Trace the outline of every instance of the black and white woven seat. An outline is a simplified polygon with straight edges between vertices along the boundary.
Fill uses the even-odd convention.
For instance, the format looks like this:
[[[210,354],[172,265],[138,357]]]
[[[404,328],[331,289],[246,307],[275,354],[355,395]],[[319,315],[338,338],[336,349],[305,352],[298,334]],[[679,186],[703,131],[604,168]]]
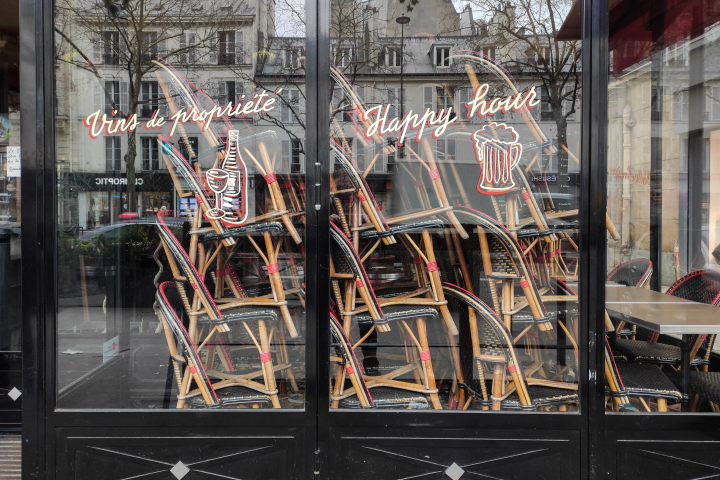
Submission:
[[[531,405],[522,405],[519,399],[517,392],[514,392],[501,401],[501,410],[527,410],[534,411],[541,407],[545,407],[561,405],[578,402],[578,397],[577,392],[550,387],[530,385],[526,387],[531,401]],[[492,399],[482,402],[484,406],[492,407]]]
[[[258,392],[249,388],[238,386],[233,386],[215,390],[218,403],[212,406],[212,408],[225,408],[238,405],[256,405],[260,408],[272,408],[272,403],[269,396]],[[209,408],[209,406],[205,401],[202,396],[194,396],[187,399],[187,403],[190,408]]]
[[[623,339],[619,339],[615,341],[615,348],[621,352],[622,356],[633,362],[637,362],[678,365],[681,363],[681,349],[677,346],[646,341]],[[705,362],[703,358],[696,355],[691,361],[691,365],[699,365]]]
[[[377,387],[369,390],[373,400],[375,408],[402,409],[411,409],[416,410],[425,409],[429,409],[429,403],[424,395],[415,392],[386,387]],[[358,409],[362,407],[358,399],[357,395],[353,395],[340,401],[339,408],[346,409]]]
[[[690,374],[690,388],[694,391],[715,404],[720,406],[720,372],[691,371]]]
[[[276,323],[279,319],[279,317],[277,309],[269,308],[265,308],[254,306],[247,307],[239,307],[228,310],[222,312],[222,318],[212,319],[206,314],[198,316],[198,325],[213,325],[230,324],[238,322],[247,321],[268,320]]]
[[[386,323],[390,323],[405,320],[410,320],[420,318],[424,318],[430,320],[436,320],[440,317],[436,308],[431,306],[415,305],[390,305],[382,308],[385,315],[385,319]],[[360,325],[368,325],[379,322],[373,319],[370,314],[359,314],[352,319]]]
[[[626,394],[630,396],[642,396],[659,397],[680,402],[682,398],[681,392],[677,389],[673,383],[660,369],[657,365],[630,363],[618,363],[616,366],[623,383]]]

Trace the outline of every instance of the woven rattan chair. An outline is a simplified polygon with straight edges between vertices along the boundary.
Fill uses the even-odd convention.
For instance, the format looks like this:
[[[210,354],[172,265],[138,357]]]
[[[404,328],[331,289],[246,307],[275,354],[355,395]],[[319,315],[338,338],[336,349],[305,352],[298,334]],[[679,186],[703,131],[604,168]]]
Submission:
[[[627,286],[633,286],[643,288],[648,288],[653,269],[650,260],[640,258],[628,261],[619,265],[607,276],[607,280],[612,281]],[[637,328],[634,324],[631,328],[626,328],[626,321],[621,314],[617,314],[608,312],[609,317],[613,324],[614,329],[617,335],[623,337],[630,337],[633,341],[636,334]]]
[[[159,285],[156,296],[159,317],[164,327],[171,357],[175,368],[178,391],[178,408],[214,408],[233,407],[241,405],[247,405],[257,408],[271,408],[274,402],[268,393],[259,392],[257,388],[249,388],[248,386],[226,381],[213,385],[192,340],[176,312],[172,306],[168,297],[169,291],[176,288],[175,282],[165,282]],[[196,388],[191,387],[193,380]]]
[[[492,407],[493,410],[538,410],[555,406],[564,411],[568,405],[578,404],[577,384],[551,381],[541,378],[533,378],[529,376],[538,371],[537,365],[524,366],[512,336],[495,312],[486,304],[466,290],[452,284],[444,283],[443,288],[453,314],[457,316],[461,329],[461,362],[465,378],[473,379],[465,384],[475,401],[485,408]],[[491,398],[486,385],[485,368],[486,364],[492,373]],[[507,383],[504,378],[509,373],[511,380]]]
[[[632,411],[637,409],[629,405],[629,397],[638,398],[640,403],[647,411],[651,411],[650,402],[645,402],[645,397],[655,399],[658,412],[667,412],[667,400],[677,403],[681,402],[682,395],[672,382],[660,369],[657,365],[648,364],[628,363],[617,362],[612,352],[609,341],[606,335],[605,340],[605,373],[609,393],[613,400],[614,409],[620,411]]]
[[[402,332],[410,337],[408,352],[411,363],[422,366],[425,390],[435,383],[432,361],[428,343],[426,322],[436,323],[440,317],[438,309],[446,305],[446,301],[435,300],[431,288],[418,289],[380,298],[377,297],[362,263],[351,242],[336,224],[331,224],[331,279],[336,304],[340,310],[338,316],[342,318],[344,332],[349,333],[353,324],[368,326],[370,332],[376,328],[381,334],[391,331],[391,325],[398,326]],[[458,330],[449,315],[443,320],[452,322],[447,324],[449,343],[454,344],[452,337]],[[434,408],[442,409],[436,391],[430,395]],[[387,375],[394,376],[405,372],[409,365],[404,365]],[[360,299],[355,298],[359,292]],[[345,284],[343,289],[341,282]]]
[[[207,364],[209,372],[217,377],[238,382],[250,381],[254,373],[239,375],[234,370],[234,361],[228,334],[233,324],[242,325],[260,354],[262,368],[261,373],[265,381],[265,386],[251,382],[249,386],[273,392],[271,397],[276,408],[280,408],[277,393],[274,371],[278,369],[284,369],[294,392],[298,391],[290,366],[287,362],[288,357],[284,341],[279,344],[279,356],[283,363],[274,368],[270,348],[272,332],[280,328],[273,328],[268,332],[267,321],[273,327],[278,324],[278,310],[274,299],[254,298],[244,298],[217,305],[200,275],[166,223],[159,217],[158,228],[163,246],[175,280],[189,285],[195,293],[192,300],[188,297],[182,284],[177,288],[190,321],[189,334],[193,342],[197,343],[202,330],[207,330],[202,344],[208,346]],[[220,365],[219,369],[213,369],[216,352],[219,357]]]
[[[667,290],[667,294],[697,302],[716,306],[720,306],[720,270],[698,270],[679,279]],[[631,361],[646,363],[667,364],[679,366],[681,362],[681,348],[677,346],[647,341],[618,339],[613,346]],[[712,349],[716,335],[697,335],[691,341],[691,365],[698,366],[703,370],[707,371]]]
[[[330,330],[333,346],[336,356],[330,358],[338,365],[332,394],[333,408],[351,409],[364,408],[409,409],[428,409],[427,390],[418,385],[394,380],[386,375],[381,377],[375,376],[366,378],[363,374],[363,368],[356,356],[353,347],[340,322],[333,312],[330,312]],[[345,390],[345,379],[351,380],[352,388]]]

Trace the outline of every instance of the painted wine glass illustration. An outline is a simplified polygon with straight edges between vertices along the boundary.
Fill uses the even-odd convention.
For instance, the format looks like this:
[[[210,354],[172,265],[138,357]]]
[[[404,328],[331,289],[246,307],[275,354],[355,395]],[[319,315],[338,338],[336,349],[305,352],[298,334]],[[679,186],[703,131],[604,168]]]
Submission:
[[[215,195],[215,206],[204,213],[206,219],[213,221],[218,220],[229,226],[240,226],[247,220],[247,184],[246,165],[237,151],[239,132],[231,129],[228,133],[228,138],[225,156],[219,167],[207,170],[205,176],[205,182],[207,186]]]

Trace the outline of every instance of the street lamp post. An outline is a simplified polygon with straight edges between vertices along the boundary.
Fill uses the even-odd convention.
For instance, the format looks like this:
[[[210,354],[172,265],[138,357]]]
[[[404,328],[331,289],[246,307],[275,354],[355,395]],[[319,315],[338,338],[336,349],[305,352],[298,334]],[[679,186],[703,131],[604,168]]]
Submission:
[[[400,118],[402,119],[404,116],[404,85],[403,81],[404,69],[404,26],[410,22],[410,18],[403,13],[402,15],[396,18],[396,22],[401,25],[401,45],[400,60],[401,64],[400,79],[401,84],[400,97]],[[398,145],[398,158],[404,158],[404,148],[400,148]]]

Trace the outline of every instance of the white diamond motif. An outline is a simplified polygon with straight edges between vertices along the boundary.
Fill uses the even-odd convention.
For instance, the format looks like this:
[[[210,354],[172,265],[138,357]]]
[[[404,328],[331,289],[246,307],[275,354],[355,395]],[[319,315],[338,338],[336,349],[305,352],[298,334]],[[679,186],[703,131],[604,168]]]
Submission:
[[[178,461],[178,462],[170,471],[178,480],[182,480],[190,471],[190,470],[182,461]]]
[[[453,480],[459,480],[465,472],[461,467],[454,462],[451,466],[446,469],[444,473]]]
[[[15,401],[21,396],[22,392],[15,387],[7,394],[13,399],[11,400]]]

